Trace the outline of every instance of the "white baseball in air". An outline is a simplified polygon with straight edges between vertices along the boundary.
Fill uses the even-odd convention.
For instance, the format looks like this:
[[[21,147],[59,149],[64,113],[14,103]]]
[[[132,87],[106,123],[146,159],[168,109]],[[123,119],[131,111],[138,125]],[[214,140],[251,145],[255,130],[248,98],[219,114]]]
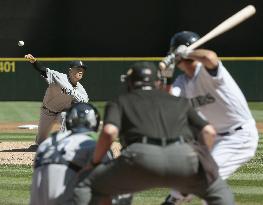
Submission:
[[[18,46],[22,47],[23,45],[24,47],[24,41],[18,41]]]

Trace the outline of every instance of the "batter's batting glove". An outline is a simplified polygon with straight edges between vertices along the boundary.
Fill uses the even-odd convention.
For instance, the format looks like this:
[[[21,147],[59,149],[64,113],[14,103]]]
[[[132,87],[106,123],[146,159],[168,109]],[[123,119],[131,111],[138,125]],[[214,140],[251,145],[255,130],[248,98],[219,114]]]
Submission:
[[[169,54],[164,58],[162,59],[162,63],[164,63],[166,67],[166,68],[170,65],[174,63],[176,57],[174,53],[173,52]]]
[[[185,59],[186,59],[188,58],[190,53],[192,53],[192,50],[188,48],[188,47],[184,45],[180,45],[175,51],[175,56],[178,57]]]
[[[166,69],[162,70],[160,70],[161,77],[170,78],[172,78],[174,74],[175,65],[173,64],[169,65]]]

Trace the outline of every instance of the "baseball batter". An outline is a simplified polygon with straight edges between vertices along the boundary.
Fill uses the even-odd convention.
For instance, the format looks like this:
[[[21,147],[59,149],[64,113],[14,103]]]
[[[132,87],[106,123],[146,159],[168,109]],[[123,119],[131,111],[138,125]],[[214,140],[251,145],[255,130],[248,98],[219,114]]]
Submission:
[[[211,151],[212,155],[219,167],[219,173],[222,178],[226,179],[245,163],[249,161],[255,154],[259,138],[255,122],[252,116],[245,98],[242,92],[234,80],[219,59],[216,53],[210,50],[200,49],[194,50],[190,50],[186,47],[197,41],[199,37],[196,33],[186,31],[175,34],[171,40],[171,51],[175,50],[177,67],[185,73],[178,76],[172,85],[171,91],[174,96],[183,96],[191,99],[192,106],[198,111],[200,115],[211,123],[215,128],[217,132],[217,136],[215,144]],[[177,204],[175,199],[168,198],[164,205]],[[173,192],[174,198],[178,198],[178,193]]]
[[[38,130],[38,134],[36,138],[36,143],[39,144],[46,139],[55,121],[60,121],[62,131],[65,127],[64,124],[65,114],[63,111],[67,110],[73,103],[82,102],[88,102],[89,98],[84,88],[79,82],[82,78],[87,68],[82,61],[71,61],[68,74],[61,73],[57,71],[47,68],[39,64],[36,58],[30,54],[28,54],[24,57],[29,60],[29,62],[33,64],[34,67],[45,79],[49,85],[46,91],[43,101],[43,106],[42,104]]]

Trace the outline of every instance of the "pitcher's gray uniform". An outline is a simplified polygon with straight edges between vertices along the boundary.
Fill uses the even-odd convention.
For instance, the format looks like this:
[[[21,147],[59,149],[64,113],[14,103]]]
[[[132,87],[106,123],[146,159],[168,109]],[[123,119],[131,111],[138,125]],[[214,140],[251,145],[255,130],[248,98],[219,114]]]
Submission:
[[[84,133],[77,133],[73,134],[72,135],[72,131],[60,132],[58,134],[48,138],[40,144],[38,149],[36,153],[35,170],[34,171],[31,189],[31,196],[30,205],[53,205],[58,204],[59,199],[63,198],[64,191],[67,186],[71,186],[75,179],[78,169],[82,167],[89,162],[95,147],[95,141]]]
[[[49,86],[46,91],[43,101],[43,105],[41,109],[41,115],[38,130],[38,138],[44,138],[41,136],[47,136],[55,120],[59,120],[61,123],[61,130],[65,129],[63,113],[62,112],[69,108],[72,103],[83,102],[88,102],[89,98],[85,90],[82,85],[78,82],[75,87],[70,83],[68,79],[68,75],[61,73],[57,71],[46,68],[46,73],[47,77],[45,78]]]
[[[36,138],[36,143],[39,144],[46,139],[55,121],[59,121],[61,125],[62,132],[65,128],[64,121],[65,117],[65,113],[63,111],[67,110],[73,103],[82,102],[88,102],[89,98],[85,90],[82,85],[78,82],[82,77],[86,67],[81,61],[71,61],[68,74],[61,73],[57,71],[47,68],[39,64],[34,57],[30,53],[24,57],[32,63],[34,67],[45,79],[49,85],[46,91],[43,101],[43,106],[42,104],[38,130],[38,134]],[[78,75],[78,72],[82,74],[77,79],[75,75]],[[76,70],[82,68],[83,70],[78,71]]]

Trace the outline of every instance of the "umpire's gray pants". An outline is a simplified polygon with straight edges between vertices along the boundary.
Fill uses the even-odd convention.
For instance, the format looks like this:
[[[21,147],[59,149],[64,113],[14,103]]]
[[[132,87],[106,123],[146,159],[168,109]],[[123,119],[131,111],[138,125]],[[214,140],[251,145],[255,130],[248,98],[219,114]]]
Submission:
[[[158,187],[174,187],[183,193],[192,193],[206,200],[209,205],[233,205],[234,203],[233,195],[224,181],[218,178],[211,184],[209,185],[204,172],[200,164],[197,154],[189,144],[172,144],[165,147],[135,143],[126,148],[120,157],[107,164],[98,165],[91,173],[83,173],[80,177],[73,193],[66,194],[69,198],[62,204],[67,204],[90,205],[99,204],[99,200],[105,196],[136,192]]]

